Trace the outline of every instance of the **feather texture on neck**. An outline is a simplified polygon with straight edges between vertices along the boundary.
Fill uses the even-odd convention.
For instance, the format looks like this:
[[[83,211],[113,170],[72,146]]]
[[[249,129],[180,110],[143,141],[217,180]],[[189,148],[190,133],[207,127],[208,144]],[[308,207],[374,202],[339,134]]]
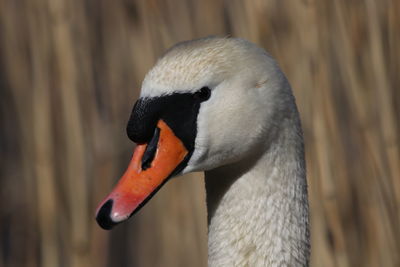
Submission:
[[[258,151],[239,162],[206,172],[206,183],[209,231],[209,266],[308,266],[310,250],[309,237],[307,189],[302,135],[297,112],[296,111],[283,121],[277,129],[272,140],[263,146]]]

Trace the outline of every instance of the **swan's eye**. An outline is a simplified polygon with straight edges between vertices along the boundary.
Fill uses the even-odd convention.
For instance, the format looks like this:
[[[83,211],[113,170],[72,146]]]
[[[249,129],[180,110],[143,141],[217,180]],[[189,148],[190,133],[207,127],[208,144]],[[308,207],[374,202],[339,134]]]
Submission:
[[[194,93],[194,97],[199,100],[201,101],[205,101],[209,99],[211,95],[211,91],[210,88],[206,87],[202,87],[201,89]]]

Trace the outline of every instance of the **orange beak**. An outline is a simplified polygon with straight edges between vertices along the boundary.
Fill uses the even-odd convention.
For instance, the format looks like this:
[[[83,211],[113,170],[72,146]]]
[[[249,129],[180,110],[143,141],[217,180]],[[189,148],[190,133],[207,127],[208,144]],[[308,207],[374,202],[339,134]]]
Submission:
[[[127,170],[113,190],[100,204],[96,213],[96,219],[100,226],[105,229],[111,229],[114,225],[127,219],[150,199],[153,194],[165,183],[173,172],[184,159],[188,152],[181,140],[176,136],[171,129],[164,121],[160,120],[157,125],[159,129],[159,137],[155,154],[148,168],[142,167],[143,158],[148,144],[142,144],[137,146]]]

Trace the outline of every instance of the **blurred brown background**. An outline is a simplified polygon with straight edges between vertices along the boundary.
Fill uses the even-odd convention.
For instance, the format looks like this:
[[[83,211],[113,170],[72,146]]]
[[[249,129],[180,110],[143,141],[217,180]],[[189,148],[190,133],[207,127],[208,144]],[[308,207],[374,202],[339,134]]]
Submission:
[[[200,173],[170,181],[137,216],[110,232],[102,231],[94,221],[94,212],[99,201],[108,193],[127,165],[134,145],[126,137],[125,126],[144,75],[163,51],[176,42],[212,34],[243,37],[267,49],[278,61],[291,82],[302,117],[305,135],[312,218],[312,266],[400,266],[400,156],[399,152],[400,102],[400,0],[319,0],[256,0],[252,1],[128,0],[0,0],[0,266],[44,266],[206,266],[207,248],[203,182]]]

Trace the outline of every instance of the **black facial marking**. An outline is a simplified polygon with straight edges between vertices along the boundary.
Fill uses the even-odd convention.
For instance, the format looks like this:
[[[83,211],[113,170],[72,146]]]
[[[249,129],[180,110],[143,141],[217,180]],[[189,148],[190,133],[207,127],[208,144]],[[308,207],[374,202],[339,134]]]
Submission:
[[[145,170],[150,167],[155,155],[157,149],[159,138],[160,133],[160,129],[157,127],[156,127],[152,138],[148,144],[142,158],[142,170]]]
[[[134,142],[139,143],[143,143],[148,142],[151,138],[154,132],[159,116],[160,111],[163,106],[163,102],[160,97],[160,99],[153,99],[141,98],[137,100],[133,108],[127,127],[127,134],[130,139]]]
[[[161,119],[171,128],[174,133],[182,142],[189,153],[184,160],[175,170],[173,174],[179,173],[187,164],[194,150],[194,144],[197,132],[197,117],[201,103],[209,99],[212,91],[207,87],[204,87],[194,93],[177,93],[160,97],[146,98],[141,98],[135,103],[127,127],[127,133],[129,138],[136,143],[149,143],[148,147],[153,140],[154,130],[159,119]],[[147,168],[147,164],[151,164],[152,158],[144,158],[141,166]],[[152,155],[154,151],[149,148],[149,155]]]
[[[200,100],[200,101],[204,101],[208,100],[211,95],[211,91],[210,88],[206,87],[201,88],[198,92],[194,93],[194,97]]]

